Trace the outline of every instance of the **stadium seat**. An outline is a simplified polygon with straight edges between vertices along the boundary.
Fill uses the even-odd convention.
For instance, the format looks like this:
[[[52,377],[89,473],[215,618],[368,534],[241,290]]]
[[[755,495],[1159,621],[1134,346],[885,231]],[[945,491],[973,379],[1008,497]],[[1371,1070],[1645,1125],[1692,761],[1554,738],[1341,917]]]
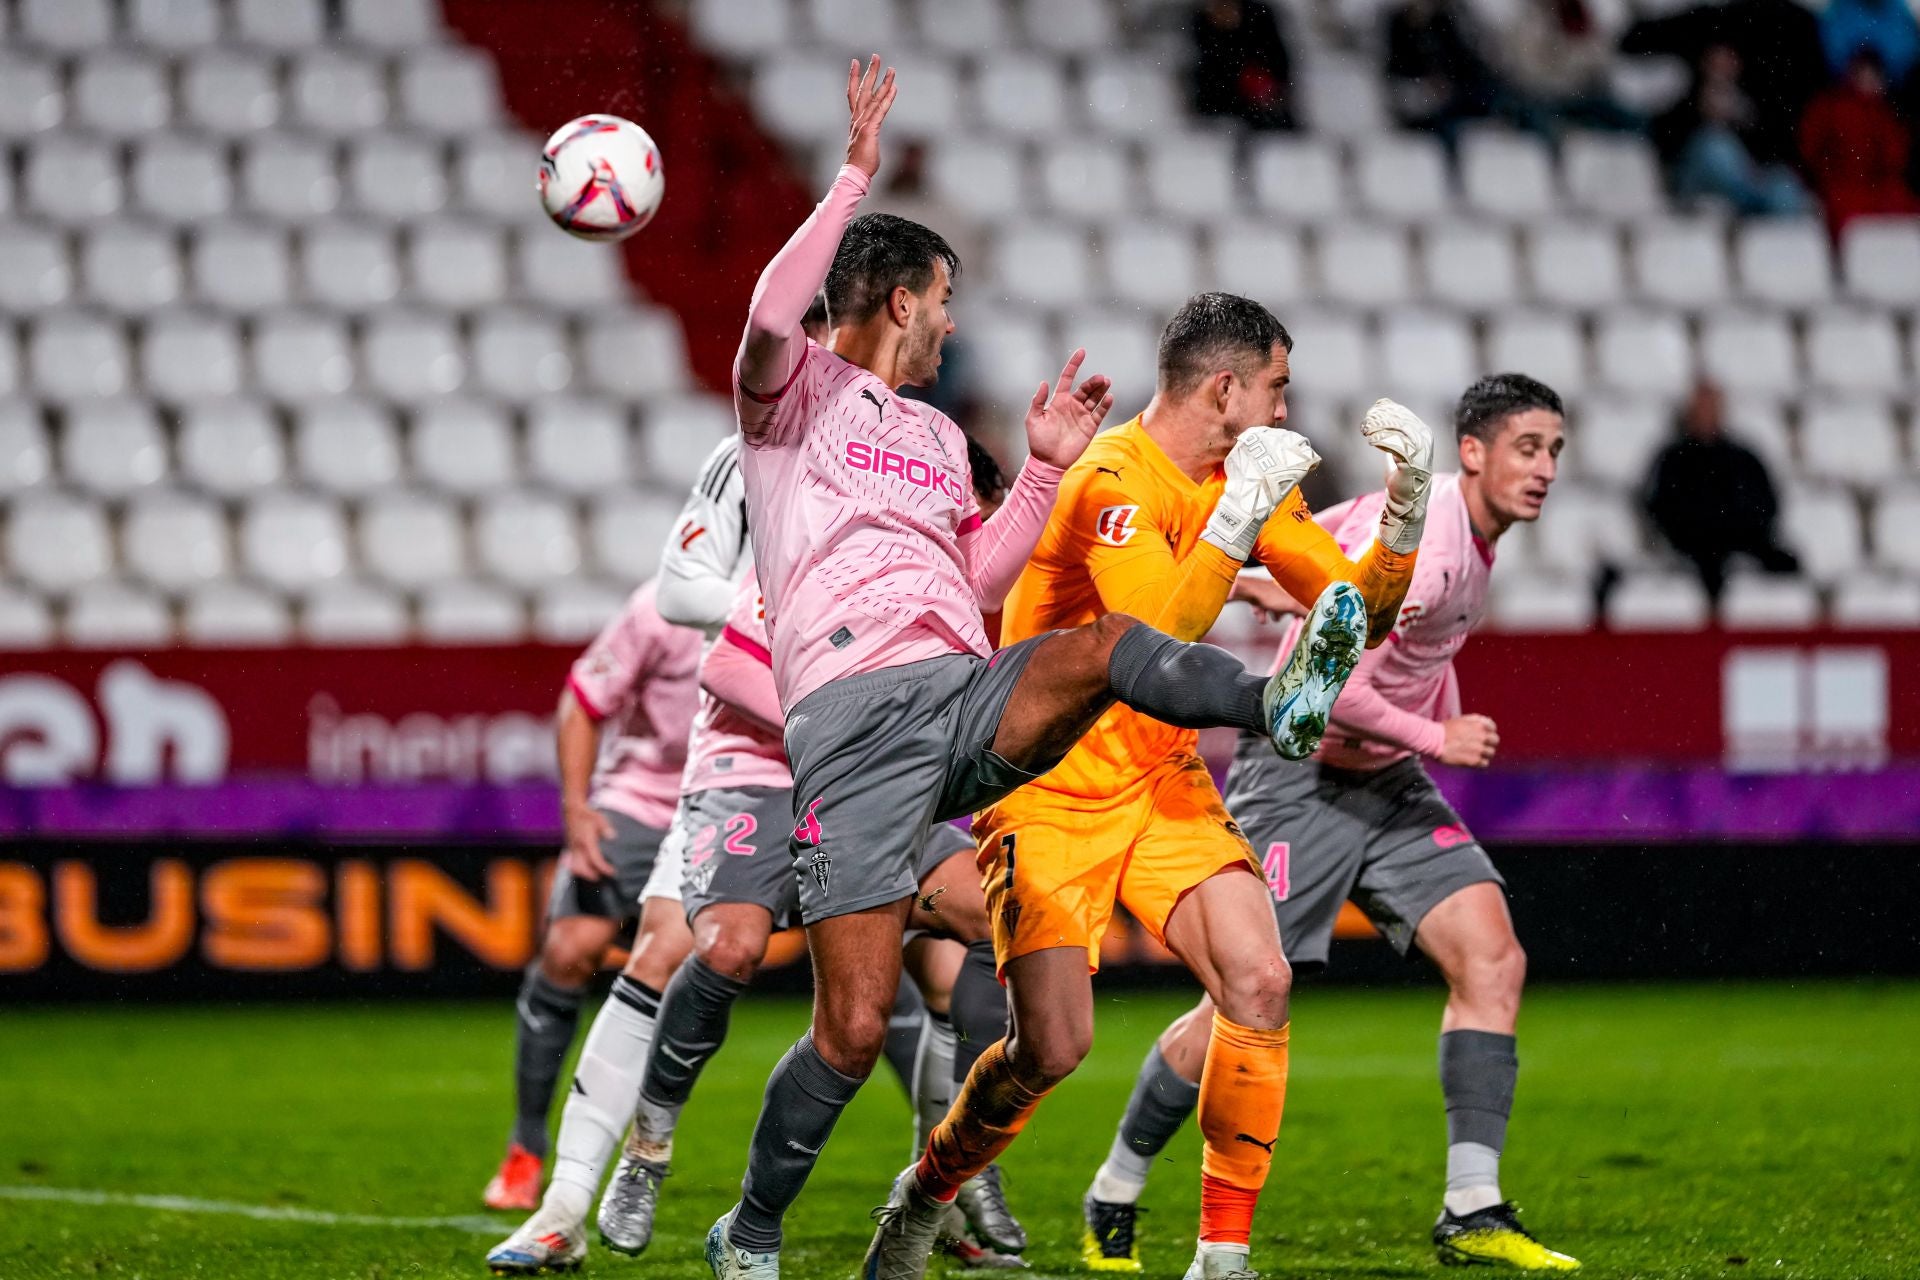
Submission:
[[[374,498],[362,507],[357,524],[357,544],[361,563],[375,576],[403,588],[419,588],[462,576],[467,568],[464,531],[458,511],[447,501],[409,492],[398,492]]]
[[[292,52],[320,45],[326,29],[324,0],[231,0],[234,32],[242,41],[277,51]]]
[[[1239,180],[1230,137],[1224,134],[1178,133],[1146,143],[1144,177],[1150,204],[1162,212],[1192,219],[1211,219],[1233,213],[1239,206]]]
[[[1306,126],[1329,137],[1360,138],[1375,137],[1390,127],[1380,75],[1370,59],[1359,55],[1335,54],[1323,48],[1299,68],[1297,90]]]
[[[1262,137],[1252,144],[1251,164],[1254,199],[1260,210],[1291,222],[1314,222],[1336,220],[1346,213],[1348,199],[1344,174],[1337,152],[1325,141],[1288,137]]]
[[[1841,240],[1842,272],[1849,294],[1864,301],[1892,305],[1910,305],[1920,294],[1920,218],[1860,218],[1849,224]]]
[[[1748,310],[1711,315],[1702,322],[1699,346],[1700,365],[1705,373],[1723,386],[1737,387],[1750,394],[1788,395],[1801,385],[1797,343],[1784,318]]]
[[[752,79],[749,91],[757,119],[785,140],[798,143],[825,143],[837,133],[844,138],[848,123],[845,95],[845,69],[825,59],[784,51],[761,63]]]
[[[355,361],[344,322],[334,318],[306,312],[282,312],[262,318],[253,329],[254,378],[261,391],[283,401],[298,401],[317,396],[338,395],[352,388],[356,379]]]
[[[425,483],[456,494],[471,495],[505,487],[515,479],[518,469],[512,430],[503,407],[488,401],[450,397],[425,401],[414,416],[408,438],[410,463],[414,473]]]
[[[20,355],[11,322],[0,317],[0,396],[11,396],[22,389],[24,376]]]
[[[700,46],[724,58],[746,61],[790,47],[794,37],[793,5],[787,0],[695,0],[688,6],[688,17],[692,35]]]
[[[241,340],[234,324],[217,314],[173,310],[146,323],[140,347],[141,382],[146,392],[164,402],[177,403],[232,396],[241,391],[245,368]]]
[[[294,451],[300,477],[321,490],[349,496],[359,495],[394,485],[401,477],[401,454],[398,433],[388,409],[360,398],[342,397],[319,400],[296,410],[293,427]]]
[[[586,385],[592,389],[620,396],[640,398],[684,389],[688,378],[685,340],[677,315],[663,308],[624,307],[598,310],[579,319],[578,344]]]
[[[472,328],[472,353],[475,381],[481,390],[514,402],[528,401],[569,389],[574,381],[574,364],[565,334],[559,323],[533,312],[494,311],[479,316]]]
[[[977,56],[1000,47],[1007,42],[1009,26],[1001,0],[916,0],[914,25],[929,48],[951,55]]]
[[[1532,530],[1533,553],[1539,566],[1589,581],[1602,564],[1628,569],[1646,559],[1639,515],[1628,498],[1604,489],[1570,484],[1556,485],[1550,496],[1546,514]]]
[[[78,588],[68,600],[62,623],[64,643],[75,648],[122,649],[156,647],[171,642],[175,628],[164,601],[149,591],[116,582],[100,582]]]
[[[15,51],[0,52],[0,138],[19,138],[57,128],[66,117],[67,107],[58,64],[48,59],[31,58]]]
[[[1795,466],[1793,440],[1783,402],[1773,396],[1736,393],[1727,395],[1725,419],[1731,435],[1741,443],[1753,449],[1779,475],[1791,474]]]
[[[1576,132],[1566,137],[1562,149],[1562,171],[1570,206],[1589,214],[1625,221],[1647,218],[1666,212],[1666,198],[1654,150],[1644,138],[1632,134]]]
[[[433,41],[439,33],[439,6],[436,0],[346,0],[342,12],[344,34],[361,43],[381,49],[407,49]]]
[[[1303,390],[1324,398],[1378,397],[1382,390],[1378,382],[1373,348],[1363,323],[1355,317],[1333,313],[1295,311],[1288,316],[1289,330],[1295,340],[1292,363],[1294,384]]]
[[[468,361],[454,323],[444,316],[412,312],[373,315],[362,332],[361,354],[370,386],[381,394],[406,403],[423,402],[458,391],[468,382]]]
[[[318,645],[386,645],[402,643],[409,638],[410,620],[406,603],[397,595],[373,584],[351,581],[324,584],[306,595],[301,607],[299,629],[304,639]]]
[[[1809,317],[1806,333],[1808,377],[1819,387],[1843,392],[1897,394],[1908,386],[1895,327],[1889,318],[1877,312],[1827,309]]]
[[[1871,528],[1875,564],[1920,581],[1920,540],[1913,535],[1920,526],[1920,485],[1910,477],[1905,483],[1887,489],[1878,494],[1873,506]]]
[[[81,223],[108,218],[120,211],[124,201],[124,185],[116,146],[104,140],[74,133],[42,133],[26,145],[19,201],[20,207],[57,223]]]
[[[507,242],[499,229],[480,222],[442,218],[410,228],[407,237],[407,281],[411,291],[430,304],[451,310],[469,310],[500,303],[508,294]]]
[[[1474,379],[1480,367],[1471,332],[1463,321],[1448,315],[1412,312],[1393,312],[1381,320],[1380,349],[1385,394],[1400,398],[1409,397],[1452,398]]]
[[[520,588],[536,588],[575,574],[581,567],[582,551],[571,506],[551,497],[521,492],[488,499],[481,504],[474,519],[474,543],[479,563],[494,577]]]
[[[1820,600],[1812,585],[1795,578],[1755,573],[1738,573],[1731,577],[1719,602],[1719,615],[1722,625],[1732,630],[1804,630],[1817,624],[1821,607]]]
[[[1212,236],[1210,287],[1268,301],[1269,305],[1284,308],[1306,293],[1306,258],[1299,234],[1261,221],[1216,226]]]
[[[991,287],[996,297],[1059,306],[1073,304],[1087,297],[1091,286],[1091,269],[1086,236],[1075,227],[1037,222],[1021,222],[1004,229],[992,249]]]
[[[607,622],[619,614],[624,606],[628,592],[604,583],[581,581],[560,583],[542,590],[537,597],[533,609],[533,634],[547,643],[582,644],[591,640]]]
[[[244,145],[240,168],[244,199],[251,210],[278,221],[303,222],[324,218],[339,209],[342,187],[336,172],[335,147],[327,141],[283,132],[266,134]]]
[[[1111,48],[1119,43],[1120,37],[1113,11],[1106,0],[1049,0],[1044,6],[1018,6],[1028,44],[1064,55],[1082,55],[1086,50]]]
[[[1064,78],[1055,61],[1026,52],[1003,52],[977,67],[974,75],[971,114],[998,133],[1042,139],[1056,136],[1068,125]],[[836,129],[845,133],[844,85],[836,109]]]
[[[159,483],[168,473],[168,446],[156,413],[148,401],[125,398],[90,400],[75,405],[68,411],[61,434],[60,467],[63,476],[75,485],[105,497],[122,497]]]
[[[1143,307],[1116,306],[1068,313],[1062,321],[1062,337],[1069,342],[1088,351],[1084,370],[1102,370],[1112,378],[1116,412],[1130,415],[1145,406],[1155,389],[1159,324],[1155,312]]]
[[[1470,209],[1503,222],[1534,222],[1554,215],[1558,204],[1551,161],[1544,143],[1534,136],[1483,128],[1470,131],[1460,142],[1459,165],[1463,203]]]
[[[281,589],[300,590],[343,576],[349,562],[346,523],[336,502],[311,495],[284,491],[265,491],[251,495],[239,523],[239,543],[245,568],[253,575]]]
[[[95,50],[77,62],[69,99],[72,123],[108,137],[126,139],[147,135],[166,127],[172,110],[166,68],[160,63],[126,52]]]
[[[617,581],[636,583],[656,575],[660,552],[678,517],[680,499],[649,491],[629,490],[596,498],[589,507],[587,529],[593,560],[599,572]]]
[[[232,572],[227,523],[219,507],[207,499],[179,492],[161,492],[143,497],[130,504],[120,523],[120,548],[126,568],[161,591],[176,592],[224,578]]]
[[[1597,381],[1602,386],[1675,399],[1687,392],[1695,377],[1695,362],[1684,324],[1676,315],[1649,312],[1616,311],[1602,314],[1596,323],[1593,341]]]
[[[55,631],[52,614],[46,603],[37,596],[0,583],[0,650],[22,651],[47,648],[53,643]]]
[[[1575,322],[1561,314],[1541,312],[1501,313],[1491,318],[1487,329],[1485,369],[1496,372],[1523,372],[1546,383],[1565,398],[1583,395],[1589,378],[1584,340]]]
[[[106,308],[124,314],[141,315],[172,304],[180,298],[183,284],[180,257],[172,235],[158,228],[135,223],[116,223],[96,228],[85,236],[81,257],[81,272],[87,297]]]
[[[1723,229],[1717,222],[1703,219],[1673,220],[1637,224],[1630,232],[1636,293],[1646,299],[1675,306],[1697,308],[1717,305],[1726,299],[1729,289]]]
[[[702,464],[719,440],[739,430],[732,406],[720,397],[702,394],[688,394],[656,399],[646,406],[639,441],[639,474],[680,494],[688,490],[700,476]]]
[[[1080,106],[1088,125],[1095,129],[1156,144],[1179,135],[1189,127],[1186,104],[1178,99],[1174,83],[1159,62],[1125,58],[1089,60],[1080,83]]]
[[[1828,620],[1834,627],[1858,629],[1909,629],[1920,626],[1920,582],[1911,577],[1856,576],[1841,581],[1833,589],[1828,611]]]
[[[477,50],[448,45],[411,50],[405,57],[399,75],[398,90],[401,113],[409,126],[439,137],[450,138],[495,125],[501,116],[501,95],[497,71],[491,58]]]
[[[1121,143],[1069,138],[1041,148],[1037,157],[1041,191],[1049,208],[1079,220],[1107,217],[1126,212],[1133,207],[1139,184],[1126,149]]]
[[[45,591],[63,593],[106,576],[113,564],[112,542],[104,510],[100,504],[65,493],[43,490],[10,502],[3,511],[6,521],[6,554],[10,573]]]
[[[401,223],[439,213],[449,200],[449,186],[440,146],[433,140],[394,133],[374,133],[353,141],[347,152],[347,184],[356,208],[381,220]]]
[[[588,311],[620,302],[629,294],[619,249],[612,245],[594,244],[556,233],[550,227],[530,225],[516,238],[515,273],[519,296],[559,311]]]
[[[1355,145],[1353,177],[1361,211],[1377,220],[1423,222],[1440,220],[1452,212],[1453,200],[1446,156],[1438,141],[1425,133],[1390,134]]]
[[[281,483],[286,471],[286,444],[280,429],[265,405],[255,400],[232,398],[192,405],[181,411],[177,440],[178,464],[182,478],[217,495],[234,498]]]
[[[994,139],[968,136],[941,140],[930,148],[927,172],[930,194],[944,206],[962,215],[983,219],[997,219],[1017,214],[1025,205],[1028,184],[1018,148]]]
[[[16,15],[19,36],[27,42],[62,52],[76,54],[99,48],[111,42],[114,23],[113,12],[108,0],[17,0]]]
[[[914,86],[910,91],[899,95],[888,115],[888,127],[907,137],[940,137],[955,131],[961,117],[963,96],[958,69],[951,60],[923,55],[912,50],[891,57],[901,84]],[[891,47],[870,36],[868,45],[854,42],[853,47]],[[891,0],[859,0],[865,3],[879,3],[891,7]],[[839,150],[839,159],[844,162],[844,144]],[[844,5],[848,0],[829,0]]]
[[[36,490],[50,478],[53,462],[51,442],[44,418],[33,403],[17,400],[0,400],[0,498],[10,498]]]
[[[76,312],[51,312],[34,322],[27,346],[29,368],[34,386],[44,397],[64,401],[122,395],[130,388],[131,360],[122,326],[100,317]]]
[[[1787,307],[1815,307],[1825,303],[1833,293],[1833,273],[1828,232],[1818,220],[1760,219],[1743,223],[1736,229],[1735,258],[1741,293],[1752,300]]]
[[[1819,584],[1830,585],[1856,569],[1863,560],[1863,539],[1859,508],[1851,496],[1841,491],[1783,485],[1783,518],[1781,524],[1782,540],[1798,554],[1804,574]]]
[[[630,484],[634,470],[628,417],[621,406],[606,400],[571,397],[543,399],[533,405],[528,415],[526,444],[532,479],[566,493],[589,493]]]
[[[0,223],[0,310],[17,314],[29,314],[51,309],[68,300],[74,288],[74,272],[65,236],[51,229],[21,224]]]
[[[1365,225],[1326,226],[1318,233],[1317,258],[1321,296],[1351,305],[1379,307],[1397,306],[1414,294],[1411,259],[1406,232],[1402,229]]]
[[[183,134],[160,134],[142,138],[132,155],[130,173],[133,204],[144,214],[169,223],[201,225],[224,216],[231,208],[234,196],[233,183],[224,149],[210,140]]]
[[[271,128],[281,119],[282,105],[279,82],[273,63],[267,57],[220,47],[192,58],[180,72],[180,106],[184,121],[217,136],[248,136]]]
[[[300,253],[302,282],[307,297],[323,306],[350,312],[370,311],[388,306],[400,296],[401,274],[392,235],[385,226],[368,223],[330,223],[313,226],[303,234]]]
[[[1099,259],[1107,279],[1106,295],[1121,301],[1170,312],[1196,292],[1199,282],[1199,269],[1193,237],[1182,228],[1143,222],[1120,222],[1102,233]]]
[[[425,591],[420,599],[418,609],[420,630],[426,639],[433,642],[455,644],[515,642],[522,639],[526,628],[525,612],[519,598],[501,588],[481,582],[462,581],[436,584]]]
[[[224,311],[252,314],[281,308],[291,299],[293,286],[293,260],[284,232],[260,225],[227,223],[200,227],[188,238],[190,271],[194,293],[201,301]]]
[[[184,639],[195,646],[276,647],[290,643],[294,633],[292,613],[286,601],[279,595],[245,583],[230,581],[210,584],[191,591],[182,601],[180,629]]]
[[[1531,229],[1525,239],[1529,279],[1534,296],[1545,302],[1573,308],[1594,309],[1613,307],[1625,296],[1625,275],[1619,235],[1611,228],[1593,223],[1544,223]]]
[[[1800,426],[1800,473],[1808,478],[1865,488],[1878,488],[1894,478],[1911,474],[1900,449],[1894,420],[1886,402],[1877,399],[1820,396],[1809,400],[1803,408]]]
[[[976,371],[981,392],[999,404],[1018,405],[1029,402],[1040,383],[1057,377],[1069,344],[1079,340],[1070,336],[1057,342],[1050,336],[1048,327],[1036,313],[971,306],[962,309],[958,333],[952,341],[961,347],[971,368]]]
[[[222,29],[222,8],[218,0],[130,0],[127,9],[128,34],[139,44],[172,52],[183,52],[210,45],[220,38]]]
[[[1595,394],[1586,398],[1578,410],[1579,432],[1569,446],[1578,451],[1578,470],[1583,477],[1623,487],[1637,487],[1644,481],[1657,451],[1666,443],[1672,431],[1672,408],[1666,401]]]
[[[1435,301],[1465,310],[1486,311],[1509,306],[1519,295],[1519,271],[1513,240],[1506,230],[1497,226],[1461,224],[1431,227],[1423,234],[1421,259],[1427,294]]]
[[[1550,574],[1503,573],[1495,574],[1488,606],[1488,618],[1493,627],[1501,631],[1550,633],[1585,631],[1593,624],[1595,611],[1594,591],[1591,584],[1576,578]],[[1503,540],[1501,558],[1506,557]]]
[[[1702,629],[1710,622],[1711,610],[1705,591],[1697,577],[1676,572],[1644,571],[1628,574],[1611,593],[1607,607],[1607,623],[1616,631],[1657,631]]]
[[[346,137],[379,128],[385,121],[388,109],[386,79],[379,64],[370,59],[335,49],[321,48],[304,51],[288,74],[288,89],[293,120],[320,134]]]

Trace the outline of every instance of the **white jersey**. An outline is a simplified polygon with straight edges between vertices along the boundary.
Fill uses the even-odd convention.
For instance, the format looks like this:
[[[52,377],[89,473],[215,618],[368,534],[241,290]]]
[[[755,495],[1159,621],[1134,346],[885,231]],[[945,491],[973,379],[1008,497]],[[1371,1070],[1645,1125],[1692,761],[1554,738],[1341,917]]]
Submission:
[[[754,562],[746,525],[745,491],[739,465],[740,436],[730,432],[710,453],[663,550],[657,581],[657,607],[662,616],[674,624],[699,628],[711,638],[719,633],[733,607],[738,585]]]

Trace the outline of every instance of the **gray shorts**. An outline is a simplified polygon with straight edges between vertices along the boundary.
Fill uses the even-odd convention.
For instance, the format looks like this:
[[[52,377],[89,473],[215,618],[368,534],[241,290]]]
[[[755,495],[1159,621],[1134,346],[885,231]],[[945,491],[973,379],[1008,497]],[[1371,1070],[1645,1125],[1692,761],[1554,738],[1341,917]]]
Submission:
[[[773,929],[784,929],[799,924],[799,888],[786,843],[793,823],[792,792],[784,788],[755,787],[747,788],[717,788],[683,796],[675,827],[685,833],[685,868],[681,885],[681,901],[689,923],[706,907],[720,903],[747,903],[764,907],[773,916]]]
[[[1402,955],[1411,949],[1417,928],[1427,912],[1458,890],[1480,882],[1505,884],[1490,859],[1414,757],[1373,772],[1342,770],[1312,762],[1292,763],[1278,757],[1265,739],[1243,734],[1226,781],[1225,802],[1253,846],[1273,891],[1282,943],[1291,963],[1313,965],[1326,963],[1334,925],[1344,902],[1351,898]]]
[[[582,881],[561,866],[553,877],[547,914],[549,920],[578,916],[600,916],[617,922],[639,917],[640,899],[666,832],[640,823],[630,817],[606,808],[599,811],[613,825],[615,836],[601,841],[601,851],[616,871],[612,880]]]
[[[1035,636],[983,658],[954,654],[832,681],[802,698],[787,717],[785,743],[793,774],[796,818],[791,844],[807,924],[897,901],[914,892],[932,824],[977,811],[1049,770],[1057,759],[1030,773],[997,756],[989,749],[1015,682],[1043,636]]]

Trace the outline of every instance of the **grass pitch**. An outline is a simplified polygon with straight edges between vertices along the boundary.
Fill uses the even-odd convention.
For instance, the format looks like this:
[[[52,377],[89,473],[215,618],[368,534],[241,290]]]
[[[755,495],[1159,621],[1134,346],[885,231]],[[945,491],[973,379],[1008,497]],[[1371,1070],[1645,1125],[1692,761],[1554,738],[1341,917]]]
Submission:
[[[506,1001],[488,1005],[9,1010],[0,1021],[0,1277],[481,1277],[483,1252],[515,1224],[505,1215],[488,1231],[477,1201],[508,1127],[511,1012]],[[1584,1259],[1588,1276],[1913,1277],[1920,1259],[1920,985],[1550,988],[1529,993],[1521,1034],[1521,1084],[1503,1180],[1543,1239]],[[1442,1183],[1443,1123],[1433,1065],[1440,992],[1317,990],[1297,996],[1292,1086],[1278,1156],[1255,1232],[1255,1262],[1271,1276],[1439,1276],[1426,1239]],[[1044,1107],[1007,1160],[1010,1194],[1037,1242],[1029,1255],[1039,1275],[1076,1274],[1079,1198],[1106,1145],[1145,1046],[1183,1002],[1167,995],[1112,994],[1101,1003],[1095,1055]],[[653,1250],[636,1263],[594,1247],[590,1276],[696,1280],[704,1230],[732,1201],[767,1069],[803,1025],[802,1004],[749,997],[688,1111]],[[908,1158],[906,1102],[883,1068],[845,1118],[789,1224],[784,1273],[795,1280],[851,1276],[871,1231],[867,1213]],[[1149,1276],[1179,1277],[1191,1250],[1199,1144],[1191,1129],[1171,1149],[1147,1194],[1143,1233]],[[122,1196],[171,1196],[377,1221],[281,1220],[122,1203]],[[104,1194],[106,1204],[30,1198],[24,1187]],[[443,1218],[453,1225],[391,1225],[384,1218]]]

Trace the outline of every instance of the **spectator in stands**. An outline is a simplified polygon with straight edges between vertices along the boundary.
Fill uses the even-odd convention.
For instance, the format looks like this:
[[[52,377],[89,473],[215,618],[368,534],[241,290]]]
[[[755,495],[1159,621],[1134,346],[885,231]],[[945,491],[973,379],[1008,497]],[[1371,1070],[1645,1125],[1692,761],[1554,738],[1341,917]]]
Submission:
[[[1757,115],[1753,102],[1740,86],[1740,57],[1727,45],[1713,45],[1704,54],[1692,98],[1680,108],[1691,118],[1674,170],[1674,192],[1681,200],[1723,199],[1742,215],[1791,215],[1811,212],[1814,203],[1795,173],[1785,165],[1758,161],[1750,144],[1750,132]]]
[[[1820,38],[1831,73],[1836,76],[1847,75],[1854,55],[1866,49],[1879,57],[1886,83],[1897,87],[1904,83],[1920,57],[1920,25],[1906,0],[1831,0],[1819,17]]]
[[[1617,101],[1608,80],[1615,49],[1586,0],[1526,0],[1518,16],[1505,32],[1504,64],[1527,126],[1552,138],[1568,125],[1634,131],[1645,127],[1645,121]]]
[[[1264,0],[1207,0],[1195,6],[1190,20],[1196,58],[1191,71],[1191,92],[1194,111],[1201,116],[1238,118],[1257,130],[1293,130],[1298,127],[1294,112],[1290,53],[1272,7]]]
[[[1474,24],[1458,0],[1404,0],[1387,16],[1386,71],[1392,109],[1402,127],[1435,131],[1451,149],[1463,122],[1490,116],[1507,103],[1510,93],[1498,73],[1485,57]]]
[[[1878,55],[1868,47],[1855,53],[1844,77],[1812,102],[1801,125],[1802,160],[1837,235],[1852,218],[1864,215],[1909,215],[1920,213],[1920,201],[1908,184],[1907,173],[1911,136],[1889,99],[1887,82]]]
[[[1728,436],[1724,423],[1724,400],[1720,387],[1704,378],[1696,384],[1676,423],[1680,437],[1657,454],[1646,483],[1645,506],[1657,530],[1679,552],[1693,562],[1710,597],[1717,600],[1725,584],[1730,561],[1737,555],[1751,558],[1770,574],[1798,572],[1799,559],[1780,543],[1776,529],[1779,502],[1772,481],[1760,456]]]

